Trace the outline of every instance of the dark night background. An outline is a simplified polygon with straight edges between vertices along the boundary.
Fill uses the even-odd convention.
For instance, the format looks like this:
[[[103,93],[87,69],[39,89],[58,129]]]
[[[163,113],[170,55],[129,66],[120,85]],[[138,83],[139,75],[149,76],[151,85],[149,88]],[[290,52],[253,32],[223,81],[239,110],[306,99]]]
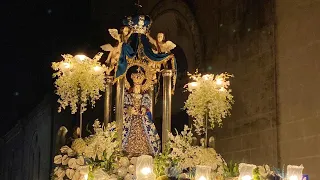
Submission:
[[[83,53],[91,57],[100,50],[99,46],[107,42],[110,38],[107,33],[107,29],[111,27],[118,27],[121,22],[121,18],[128,15],[126,11],[134,6],[134,1],[129,1],[117,2],[118,6],[114,6],[111,1],[112,12],[108,11],[106,6],[106,12],[111,12],[105,16],[111,17],[105,23],[95,22],[92,18],[92,2],[88,0],[38,0],[30,1],[16,0],[12,1],[6,0],[1,2],[0,8],[1,10],[1,70],[1,116],[0,114],[1,123],[0,136],[4,135],[8,130],[14,126],[18,119],[27,115],[43,98],[45,94],[54,91],[53,84],[51,66],[51,62],[61,60],[61,54],[71,53],[72,54]]]

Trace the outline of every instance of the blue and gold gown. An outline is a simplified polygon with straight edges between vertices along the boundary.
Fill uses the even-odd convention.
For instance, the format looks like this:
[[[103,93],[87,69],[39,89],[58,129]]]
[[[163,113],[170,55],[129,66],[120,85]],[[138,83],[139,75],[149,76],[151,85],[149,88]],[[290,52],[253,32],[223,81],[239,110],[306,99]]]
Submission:
[[[125,92],[124,99],[124,124],[122,138],[122,149],[132,156],[149,155],[157,155],[160,151],[161,142],[155,126],[152,120],[152,116],[150,111],[151,100],[150,96],[146,93],[142,94],[131,93],[129,92]]]

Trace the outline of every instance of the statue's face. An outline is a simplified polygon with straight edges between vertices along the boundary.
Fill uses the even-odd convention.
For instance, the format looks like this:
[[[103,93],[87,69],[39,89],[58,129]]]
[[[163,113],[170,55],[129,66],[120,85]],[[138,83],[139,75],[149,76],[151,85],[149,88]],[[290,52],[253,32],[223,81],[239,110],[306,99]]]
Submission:
[[[129,34],[129,30],[130,31],[128,27],[124,27],[123,32],[124,37],[125,36]]]
[[[143,82],[145,78],[145,75],[143,74],[137,73],[135,73],[131,75],[131,79],[132,79],[134,84],[137,85],[142,85]]]
[[[162,42],[164,39],[164,34],[163,33],[159,33],[158,32],[157,37],[158,42]]]

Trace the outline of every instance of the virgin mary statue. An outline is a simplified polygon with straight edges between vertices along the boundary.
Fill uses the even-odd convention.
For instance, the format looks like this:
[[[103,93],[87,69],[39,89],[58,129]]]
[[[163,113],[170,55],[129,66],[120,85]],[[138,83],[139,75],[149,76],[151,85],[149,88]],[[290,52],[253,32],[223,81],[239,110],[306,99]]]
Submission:
[[[124,123],[122,141],[122,149],[126,152],[131,156],[150,155],[154,155],[159,153],[160,149],[160,139],[155,126],[151,119],[152,115],[150,111],[151,99],[148,93],[143,91],[143,85],[146,79],[144,72],[143,73],[139,68],[136,72],[131,74],[132,86],[125,92],[124,97]]]

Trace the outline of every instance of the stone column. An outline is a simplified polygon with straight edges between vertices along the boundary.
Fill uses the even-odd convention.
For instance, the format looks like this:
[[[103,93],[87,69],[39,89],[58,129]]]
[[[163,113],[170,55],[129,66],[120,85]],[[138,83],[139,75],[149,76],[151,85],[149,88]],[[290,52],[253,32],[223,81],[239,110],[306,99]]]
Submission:
[[[111,122],[112,103],[112,87],[113,77],[111,76],[107,76],[106,79],[106,87],[105,91],[104,108],[104,125],[106,125]]]
[[[124,93],[125,83],[124,78],[122,78],[117,80],[117,84],[116,101],[116,122],[118,135],[118,139],[121,145],[122,141],[122,137],[123,123],[123,118],[124,100]]]
[[[163,111],[162,130],[162,150],[164,150],[166,144],[169,139],[168,138],[168,132],[171,132],[171,99],[172,87],[171,85],[172,73],[173,75],[172,70],[166,69],[162,71],[163,81],[163,107],[162,111]]]
[[[150,110],[152,117],[153,122],[154,120],[154,113],[155,99],[154,85],[151,85],[151,86],[148,92],[151,99]]]

